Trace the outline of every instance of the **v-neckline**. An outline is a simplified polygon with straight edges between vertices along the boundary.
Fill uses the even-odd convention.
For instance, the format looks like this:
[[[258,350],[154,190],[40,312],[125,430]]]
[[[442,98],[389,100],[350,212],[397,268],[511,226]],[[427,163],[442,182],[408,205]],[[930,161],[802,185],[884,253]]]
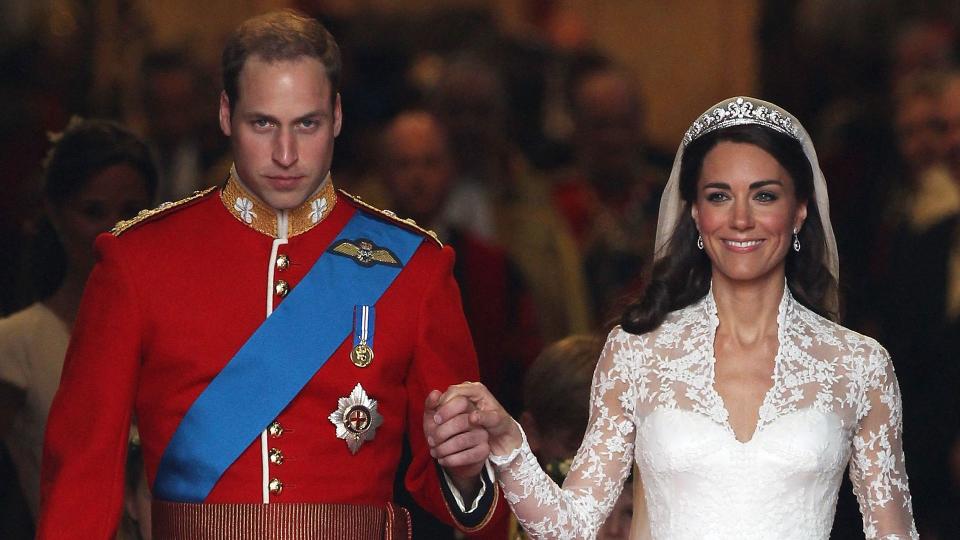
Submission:
[[[719,322],[716,303],[713,293],[712,284],[708,292],[706,308],[709,316],[711,327],[708,332],[709,338],[707,342],[707,357],[709,364],[709,380],[707,385],[707,391],[723,412],[723,427],[735,442],[742,446],[746,446],[756,439],[766,424],[763,420],[763,411],[771,407],[770,403],[779,384],[785,337],[785,329],[787,306],[791,297],[786,283],[778,306],[777,323],[777,349],[774,360],[771,384],[764,394],[763,399],[757,411],[753,430],[746,441],[740,440],[730,421],[730,412],[726,405],[725,400],[716,387],[716,360],[715,345]]]

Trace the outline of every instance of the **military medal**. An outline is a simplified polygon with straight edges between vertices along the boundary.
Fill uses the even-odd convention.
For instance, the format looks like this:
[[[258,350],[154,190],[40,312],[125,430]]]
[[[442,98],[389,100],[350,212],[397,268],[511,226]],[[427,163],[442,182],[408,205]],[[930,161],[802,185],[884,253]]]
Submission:
[[[351,351],[350,356],[353,363],[358,367],[366,367],[373,361],[373,351],[366,343],[361,342]]]
[[[379,413],[377,401],[368,396],[362,386],[358,383],[348,397],[339,398],[337,410],[333,411],[328,418],[336,427],[336,436],[346,441],[348,448],[352,454],[356,454],[364,442],[374,439],[377,428],[382,424],[383,418]]]
[[[362,368],[368,367],[374,358],[374,352],[372,346],[375,312],[372,306],[363,305],[355,307],[354,335],[354,347],[350,353],[351,360],[355,366]]]

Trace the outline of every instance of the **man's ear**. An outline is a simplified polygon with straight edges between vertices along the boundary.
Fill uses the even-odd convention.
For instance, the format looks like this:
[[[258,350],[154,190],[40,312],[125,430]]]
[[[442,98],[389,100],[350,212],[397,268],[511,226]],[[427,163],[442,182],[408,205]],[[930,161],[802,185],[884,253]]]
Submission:
[[[222,91],[220,96],[219,107],[219,121],[221,130],[227,137],[231,136],[231,115],[229,98],[224,90]]]

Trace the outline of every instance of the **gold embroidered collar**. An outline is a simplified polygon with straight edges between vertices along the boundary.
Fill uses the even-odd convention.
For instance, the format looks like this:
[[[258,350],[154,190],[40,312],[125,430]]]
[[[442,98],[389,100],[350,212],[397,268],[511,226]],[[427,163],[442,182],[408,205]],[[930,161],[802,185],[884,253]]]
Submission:
[[[302,204],[294,209],[278,211],[263,203],[257,196],[250,192],[236,174],[235,168],[231,167],[230,176],[221,192],[221,201],[230,213],[241,222],[263,234],[276,238],[283,236],[282,229],[286,225],[286,237],[292,237],[308,231],[328,216],[336,203],[337,197],[329,172],[318,190]]]

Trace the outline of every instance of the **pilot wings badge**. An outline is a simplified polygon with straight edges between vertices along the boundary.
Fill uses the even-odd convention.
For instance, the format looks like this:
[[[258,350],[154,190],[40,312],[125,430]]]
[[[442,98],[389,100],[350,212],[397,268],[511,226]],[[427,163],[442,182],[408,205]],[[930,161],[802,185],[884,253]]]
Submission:
[[[351,258],[360,265],[366,267],[370,267],[376,264],[380,264],[397,267],[401,266],[400,262],[394,254],[388,249],[375,245],[372,241],[363,238],[353,241],[344,239],[338,242],[328,249],[330,253]]]

